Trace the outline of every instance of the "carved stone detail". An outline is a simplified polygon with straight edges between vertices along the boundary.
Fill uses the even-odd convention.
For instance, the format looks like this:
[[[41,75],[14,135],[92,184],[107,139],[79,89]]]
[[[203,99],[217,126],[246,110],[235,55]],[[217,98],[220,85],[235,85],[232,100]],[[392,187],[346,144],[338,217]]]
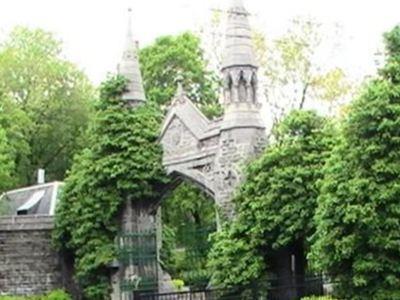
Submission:
[[[180,118],[175,117],[171,122],[162,140],[165,155],[170,156],[174,156],[178,154],[183,151],[187,151],[192,149],[197,146],[197,140],[194,136],[189,130],[179,119]]]
[[[240,2],[234,1],[228,12],[228,17],[226,29],[226,45],[222,65],[223,93],[225,114],[221,120],[215,121],[207,120],[184,94],[180,85],[177,94],[168,114],[165,126],[169,124],[167,128],[163,127],[161,143],[164,147],[164,165],[170,173],[180,173],[204,185],[207,190],[211,191],[216,202],[228,217],[233,215],[232,195],[243,180],[245,164],[257,154],[261,152],[265,143],[265,127],[260,115],[260,105],[257,100],[257,89],[258,85],[257,72],[258,67],[252,43],[251,30],[246,10]]]

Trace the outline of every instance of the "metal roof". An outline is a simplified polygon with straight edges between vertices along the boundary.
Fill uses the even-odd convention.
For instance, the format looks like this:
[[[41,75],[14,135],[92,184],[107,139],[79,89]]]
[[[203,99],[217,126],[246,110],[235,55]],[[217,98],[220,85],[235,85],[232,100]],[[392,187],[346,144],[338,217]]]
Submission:
[[[53,182],[51,183],[41,184],[9,191],[0,196],[0,204],[2,204],[3,209],[2,214],[5,215],[30,214],[41,215],[54,215],[56,206],[60,193],[60,187],[64,184],[61,182]]]

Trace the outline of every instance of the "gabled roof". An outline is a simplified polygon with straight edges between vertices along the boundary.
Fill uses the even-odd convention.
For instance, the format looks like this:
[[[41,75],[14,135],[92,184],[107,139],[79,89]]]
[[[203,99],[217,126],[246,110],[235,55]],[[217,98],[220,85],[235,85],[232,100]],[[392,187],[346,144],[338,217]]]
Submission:
[[[197,139],[201,139],[207,131],[211,122],[207,119],[204,115],[193,103],[186,95],[179,86],[177,94],[171,105],[164,122],[162,128],[161,132],[160,139],[162,139],[170,124],[175,117],[179,118],[179,119]]]
[[[0,201],[1,213],[4,215],[30,214],[28,215],[54,215],[57,202],[60,195],[60,191],[63,184],[62,182],[53,182],[51,183],[41,184],[13,190],[6,192],[0,196]]]

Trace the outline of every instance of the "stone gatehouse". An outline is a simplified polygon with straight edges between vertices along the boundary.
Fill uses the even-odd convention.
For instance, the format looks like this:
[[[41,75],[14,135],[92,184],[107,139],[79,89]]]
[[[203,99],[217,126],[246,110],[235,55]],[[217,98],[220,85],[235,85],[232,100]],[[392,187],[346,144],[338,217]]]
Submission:
[[[258,77],[257,73],[258,67],[253,49],[248,14],[241,0],[232,0],[227,12],[226,44],[221,72],[223,82],[222,103],[224,114],[221,118],[214,120],[207,119],[192,102],[180,86],[165,118],[159,140],[164,150],[163,164],[169,175],[177,181],[185,179],[194,183],[211,196],[226,218],[233,218],[234,210],[231,201],[233,192],[244,179],[242,171],[245,164],[264,148],[266,141],[265,126],[260,114],[261,105],[257,96]],[[18,208],[10,213],[10,217],[0,218],[0,293],[23,294],[37,294],[59,287],[66,287],[70,279],[59,255],[51,249],[51,231],[53,227],[53,217],[57,195],[46,199],[45,193],[38,194],[18,204]],[[126,45],[117,71],[129,79],[128,90],[123,96],[130,109],[134,109],[146,101],[138,58],[137,43],[134,39],[129,21]],[[160,220],[159,205],[153,206],[143,203],[131,203],[127,201],[121,222],[121,230],[126,233],[157,229],[157,247],[160,247]],[[140,269],[133,263],[127,266],[116,264],[112,266],[113,299],[129,299],[129,295],[124,295],[120,290],[121,282],[133,277],[141,276]],[[158,278],[164,278],[161,268],[157,268]],[[160,281],[159,290],[164,289]]]

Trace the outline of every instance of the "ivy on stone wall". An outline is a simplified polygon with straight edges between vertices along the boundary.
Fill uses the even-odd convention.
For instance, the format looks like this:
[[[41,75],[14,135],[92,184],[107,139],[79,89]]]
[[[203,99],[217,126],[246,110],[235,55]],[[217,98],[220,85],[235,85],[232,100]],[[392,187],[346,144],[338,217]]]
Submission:
[[[115,257],[115,247],[114,240],[119,229],[118,216],[123,206],[123,202],[130,198],[132,201],[145,199],[151,201],[158,198],[160,189],[167,180],[161,164],[162,156],[162,150],[157,141],[162,115],[156,107],[150,104],[145,104],[135,108],[130,108],[120,99],[126,85],[126,79],[120,76],[115,76],[102,84],[100,100],[97,104],[95,117],[88,134],[87,148],[79,155],[75,159],[72,169],[68,175],[60,203],[57,209],[56,226],[54,237],[57,248],[73,255],[75,262],[75,273],[77,281],[84,290],[85,298],[95,300],[108,299],[110,291],[108,265]]]

